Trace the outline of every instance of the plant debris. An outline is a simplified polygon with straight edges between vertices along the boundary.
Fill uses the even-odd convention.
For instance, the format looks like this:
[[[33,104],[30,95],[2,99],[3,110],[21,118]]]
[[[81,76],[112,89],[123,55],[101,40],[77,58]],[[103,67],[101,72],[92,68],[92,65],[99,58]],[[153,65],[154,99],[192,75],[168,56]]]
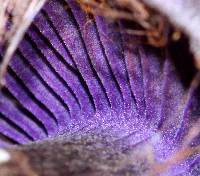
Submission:
[[[1,84],[4,84],[4,80],[3,78],[10,60],[15,51],[18,46],[19,43],[23,37],[25,32],[28,28],[32,21],[35,16],[44,4],[46,0],[0,0],[1,7],[0,8],[0,37],[1,47],[6,44],[6,50],[0,68],[0,78]]]
[[[137,0],[118,0],[114,1],[108,0],[102,0],[98,1],[94,0],[78,0],[84,10],[88,13],[89,13],[106,16],[107,18],[118,19],[123,19],[134,22],[140,26],[140,29],[128,29],[124,32],[133,35],[142,36],[146,37],[147,41],[147,43],[155,47],[165,47],[168,43],[169,41],[174,40],[179,40],[181,37],[181,33],[179,29],[173,28],[165,16],[159,13],[145,4],[141,1]]]

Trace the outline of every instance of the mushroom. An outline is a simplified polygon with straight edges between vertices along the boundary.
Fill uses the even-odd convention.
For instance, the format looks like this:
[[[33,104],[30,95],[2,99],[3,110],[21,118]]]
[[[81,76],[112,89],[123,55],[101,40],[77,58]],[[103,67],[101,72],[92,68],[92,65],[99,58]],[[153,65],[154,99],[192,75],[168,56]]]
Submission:
[[[102,15],[88,12],[77,2],[73,0],[49,0],[38,14],[24,36],[11,60],[4,76],[5,82],[0,95],[0,156],[0,176],[14,175],[41,176],[89,175],[120,175],[155,176],[160,174],[173,176],[178,175],[199,175],[199,141],[199,115],[200,95],[199,82],[200,76],[194,65],[187,38],[182,38],[176,42],[170,42],[160,49],[145,42],[143,37],[124,32],[130,24],[133,29],[138,29],[138,25],[135,21],[131,22],[121,18],[113,20]],[[5,51],[3,46],[0,52],[2,59]]]

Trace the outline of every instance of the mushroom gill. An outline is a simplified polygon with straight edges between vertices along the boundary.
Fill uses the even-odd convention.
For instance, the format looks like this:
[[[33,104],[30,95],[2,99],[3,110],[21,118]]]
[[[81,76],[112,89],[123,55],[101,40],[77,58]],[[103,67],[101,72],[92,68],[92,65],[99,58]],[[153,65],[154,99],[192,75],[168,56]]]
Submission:
[[[15,151],[25,152],[31,162],[33,162],[34,172],[44,170],[43,175],[53,176],[69,174],[73,175],[107,175],[155,175],[159,173],[166,175],[199,175],[199,134],[191,137],[190,133],[194,123],[199,120],[200,91],[197,83],[199,75],[193,66],[186,39],[176,43],[172,43],[162,49],[155,48],[143,43],[140,37],[127,34],[124,31],[128,23],[121,20],[112,21],[102,16],[89,14],[83,11],[78,3],[73,0],[49,0],[36,17],[24,37],[9,64],[5,78],[5,85],[0,95],[0,146],[8,148],[16,156]],[[46,162],[45,157],[50,158],[46,163],[51,162],[56,165],[42,165],[36,161]],[[54,171],[48,172],[51,167]],[[3,57],[3,49],[0,56]],[[162,168],[162,162],[166,167]]]

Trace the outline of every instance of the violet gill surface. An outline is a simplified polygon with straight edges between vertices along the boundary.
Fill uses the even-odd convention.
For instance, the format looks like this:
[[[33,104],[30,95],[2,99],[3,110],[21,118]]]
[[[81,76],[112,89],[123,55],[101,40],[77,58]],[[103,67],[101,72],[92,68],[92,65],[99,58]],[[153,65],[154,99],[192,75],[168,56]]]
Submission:
[[[66,140],[73,135],[94,134],[105,138],[109,145],[113,145],[120,150],[133,150],[135,146],[151,145],[154,159],[159,162],[163,161],[180,149],[184,142],[192,123],[199,118],[200,108],[199,95],[199,88],[190,86],[191,79],[196,73],[179,66],[184,64],[192,67],[188,62],[190,56],[180,42],[178,47],[174,46],[164,49],[157,49],[138,43],[138,37],[130,36],[122,32],[126,25],[122,22],[112,22],[101,16],[92,16],[85,13],[74,0],[49,0],[35,19],[18,48],[10,63],[6,77],[6,84],[0,96],[0,146],[5,147],[15,144],[24,144],[45,139],[53,139],[64,135]],[[194,169],[200,167],[198,154],[174,165],[166,174],[171,175],[200,175],[200,171]],[[199,145],[200,140],[198,136],[191,143],[191,145]]]

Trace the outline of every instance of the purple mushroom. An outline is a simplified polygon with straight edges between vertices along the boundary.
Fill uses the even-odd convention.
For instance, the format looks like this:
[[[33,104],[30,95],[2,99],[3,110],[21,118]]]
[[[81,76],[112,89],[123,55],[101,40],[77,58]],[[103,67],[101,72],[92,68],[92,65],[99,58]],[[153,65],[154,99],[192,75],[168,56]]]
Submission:
[[[19,46],[10,63],[5,77],[6,83],[0,96],[0,147],[13,148],[20,146],[42,145],[46,141],[55,142],[59,149],[61,144],[91,138],[91,152],[95,153],[99,149],[109,148],[105,155],[107,159],[110,152],[116,151],[121,154],[119,159],[112,159],[118,164],[125,158],[126,170],[106,171],[107,175],[123,175],[127,174],[132,175],[150,175],[155,171],[155,175],[159,174],[169,176],[200,176],[200,159],[198,146],[200,142],[199,133],[191,138],[190,134],[195,122],[199,120],[200,108],[200,96],[199,87],[196,82],[199,76],[192,63],[191,56],[185,40],[172,44],[161,50],[141,43],[139,37],[126,34],[122,32],[126,25],[125,21],[110,21],[100,15],[92,16],[84,12],[74,0],[59,1],[55,0],[49,0],[35,19]],[[88,171],[86,175],[98,175],[97,173]],[[165,169],[157,166],[165,162]],[[65,173],[57,171],[58,175],[65,175]],[[73,175],[69,168],[66,173]],[[97,153],[101,159],[103,153]],[[45,173],[50,176],[57,173]],[[94,167],[100,168],[100,165]],[[46,150],[45,146],[42,151]]]

